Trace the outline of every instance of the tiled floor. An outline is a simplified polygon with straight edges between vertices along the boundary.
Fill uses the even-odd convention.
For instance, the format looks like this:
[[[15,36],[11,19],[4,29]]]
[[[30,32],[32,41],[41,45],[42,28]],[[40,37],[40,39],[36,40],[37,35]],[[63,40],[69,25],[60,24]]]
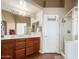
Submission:
[[[55,54],[37,54],[29,56],[25,59],[64,59],[61,55]]]

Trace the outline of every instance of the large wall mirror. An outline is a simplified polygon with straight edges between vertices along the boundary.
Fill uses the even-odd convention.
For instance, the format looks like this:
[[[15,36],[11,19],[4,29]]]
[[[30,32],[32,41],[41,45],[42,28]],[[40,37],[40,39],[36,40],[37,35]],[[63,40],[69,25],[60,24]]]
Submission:
[[[29,34],[30,33],[29,30],[31,30],[31,17],[29,16],[25,16],[14,14],[8,11],[3,10],[1,11],[2,17],[2,22],[1,31],[2,33],[0,34],[5,35],[17,35]],[[20,34],[18,34],[18,33],[19,33]]]

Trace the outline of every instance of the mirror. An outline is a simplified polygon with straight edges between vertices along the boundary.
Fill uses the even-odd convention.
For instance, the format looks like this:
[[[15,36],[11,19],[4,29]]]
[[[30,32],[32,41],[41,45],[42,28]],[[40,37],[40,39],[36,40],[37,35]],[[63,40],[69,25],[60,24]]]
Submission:
[[[17,15],[7,11],[3,10],[1,11],[2,13],[2,27],[1,25],[2,29],[1,27],[2,31],[1,29],[2,35],[20,35],[29,34],[31,31],[31,17],[29,16],[25,16]]]
[[[32,32],[40,32],[40,30],[39,21],[32,23]]]
[[[7,22],[5,21],[1,21],[1,37],[4,37],[2,36],[7,34]]]

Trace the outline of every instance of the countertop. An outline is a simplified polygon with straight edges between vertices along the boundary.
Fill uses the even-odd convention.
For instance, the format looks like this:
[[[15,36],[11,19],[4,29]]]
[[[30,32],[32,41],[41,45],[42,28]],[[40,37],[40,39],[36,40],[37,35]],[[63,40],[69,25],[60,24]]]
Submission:
[[[24,35],[3,35],[5,36],[0,39],[2,40],[12,39],[23,38],[31,38],[36,37],[40,37],[40,33],[30,33],[32,34]]]

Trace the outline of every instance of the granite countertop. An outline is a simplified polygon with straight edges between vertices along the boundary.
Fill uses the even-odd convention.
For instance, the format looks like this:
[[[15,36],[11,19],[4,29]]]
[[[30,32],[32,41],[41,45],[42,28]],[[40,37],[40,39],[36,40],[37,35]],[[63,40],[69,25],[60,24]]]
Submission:
[[[31,38],[36,37],[40,37],[40,33],[33,33],[29,35],[3,35],[5,36],[1,38],[1,40],[12,39],[23,38]]]

